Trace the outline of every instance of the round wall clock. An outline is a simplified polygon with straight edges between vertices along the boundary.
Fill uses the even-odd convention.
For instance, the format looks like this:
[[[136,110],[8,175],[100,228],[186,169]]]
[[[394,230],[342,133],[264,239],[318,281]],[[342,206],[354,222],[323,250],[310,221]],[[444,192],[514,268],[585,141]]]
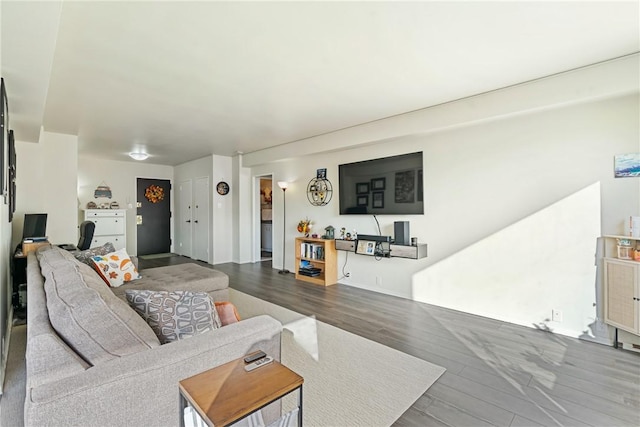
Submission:
[[[227,195],[229,192],[229,186],[226,182],[222,181],[218,183],[216,187],[218,194],[223,195]]]

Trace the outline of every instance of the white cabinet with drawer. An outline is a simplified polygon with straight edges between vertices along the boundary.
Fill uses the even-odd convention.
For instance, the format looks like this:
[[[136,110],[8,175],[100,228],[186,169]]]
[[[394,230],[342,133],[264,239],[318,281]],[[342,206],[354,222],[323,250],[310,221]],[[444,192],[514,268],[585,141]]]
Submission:
[[[107,242],[113,243],[115,249],[119,249],[126,248],[126,210],[120,209],[111,209],[107,210],[97,209],[85,210],[84,220],[93,221],[96,225],[91,245],[92,248],[102,245]]]

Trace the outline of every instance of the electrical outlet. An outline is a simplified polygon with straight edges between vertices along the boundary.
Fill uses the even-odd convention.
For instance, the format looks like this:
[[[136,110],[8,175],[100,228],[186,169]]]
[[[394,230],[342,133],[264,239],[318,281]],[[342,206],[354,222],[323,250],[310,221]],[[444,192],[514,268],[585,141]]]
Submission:
[[[552,312],[552,321],[558,322],[562,322],[563,320],[563,313],[561,310],[557,309],[553,309]]]

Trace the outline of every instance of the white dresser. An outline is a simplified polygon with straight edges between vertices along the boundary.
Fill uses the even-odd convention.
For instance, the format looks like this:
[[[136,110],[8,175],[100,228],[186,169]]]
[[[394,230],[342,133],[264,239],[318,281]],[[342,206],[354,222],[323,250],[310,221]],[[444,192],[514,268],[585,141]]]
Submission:
[[[126,210],[122,209],[91,209],[85,211],[84,219],[93,221],[96,225],[91,245],[91,248],[103,245],[107,242],[112,242],[116,250],[126,248]]]

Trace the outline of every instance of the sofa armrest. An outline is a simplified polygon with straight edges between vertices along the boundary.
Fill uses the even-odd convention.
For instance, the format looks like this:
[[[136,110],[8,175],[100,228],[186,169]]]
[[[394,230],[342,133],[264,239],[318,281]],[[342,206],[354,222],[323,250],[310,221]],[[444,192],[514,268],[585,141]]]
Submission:
[[[178,405],[179,400],[178,381],[241,357],[254,350],[261,349],[280,361],[280,334],[283,326],[270,316],[262,315],[187,339],[167,344],[97,365],[79,374],[27,390],[25,406],[25,425],[103,425],[107,426],[138,425],[178,425],[179,416]]]

